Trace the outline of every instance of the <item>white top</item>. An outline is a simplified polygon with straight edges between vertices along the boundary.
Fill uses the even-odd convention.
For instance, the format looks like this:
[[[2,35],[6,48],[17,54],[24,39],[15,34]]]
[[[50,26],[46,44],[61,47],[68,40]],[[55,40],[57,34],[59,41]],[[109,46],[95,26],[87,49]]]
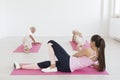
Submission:
[[[83,46],[84,42],[83,38],[78,35],[76,35],[75,34],[74,39],[77,44],[82,44]]]
[[[91,46],[89,46],[85,48],[89,48],[90,56],[90,57],[83,56],[81,57],[77,57],[79,58],[72,56],[70,58],[70,66],[71,72],[75,71],[76,70],[84,68],[92,65],[92,63],[93,65],[95,61],[94,61],[90,58],[94,58],[96,55],[96,51],[95,51],[91,48],[90,47]]]

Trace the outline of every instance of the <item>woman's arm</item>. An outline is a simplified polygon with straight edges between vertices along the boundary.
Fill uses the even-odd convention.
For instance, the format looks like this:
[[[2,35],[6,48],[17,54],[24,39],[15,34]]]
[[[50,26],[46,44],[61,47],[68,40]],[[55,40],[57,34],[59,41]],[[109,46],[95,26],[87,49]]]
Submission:
[[[72,41],[74,41],[75,31],[74,29],[72,32],[73,36],[72,37]]]
[[[87,49],[83,49],[85,50],[82,50],[74,54],[73,56],[76,57],[89,56],[88,54],[89,54],[88,50]]]
[[[74,35],[73,33],[72,40],[73,42],[74,40]]]
[[[33,42],[33,43],[37,43],[36,42],[32,35],[29,35],[29,36]]]

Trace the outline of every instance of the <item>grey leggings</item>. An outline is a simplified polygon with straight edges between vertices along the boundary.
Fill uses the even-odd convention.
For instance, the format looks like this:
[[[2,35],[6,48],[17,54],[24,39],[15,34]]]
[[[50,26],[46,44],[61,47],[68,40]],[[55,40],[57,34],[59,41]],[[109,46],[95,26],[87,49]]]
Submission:
[[[57,56],[58,61],[56,61],[56,66],[58,70],[58,71],[65,72],[71,72],[69,65],[70,61],[69,63],[70,59],[69,61],[70,57],[64,49],[56,42],[52,40],[51,40],[49,41],[48,42],[48,43],[52,43],[52,47],[54,51],[56,58]],[[45,61],[43,62],[37,63],[40,68],[46,68],[50,66],[50,61]]]

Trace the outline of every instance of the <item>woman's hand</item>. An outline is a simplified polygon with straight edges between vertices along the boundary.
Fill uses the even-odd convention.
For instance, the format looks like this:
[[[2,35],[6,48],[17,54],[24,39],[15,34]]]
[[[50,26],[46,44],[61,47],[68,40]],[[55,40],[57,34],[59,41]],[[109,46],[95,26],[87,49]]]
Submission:
[[[81,51],[82,49],[82,45],[77,45],[77,51]]]
[[[40,42],[35,42],[35,44],[40,44]]]
[[[38,42],[33,42],[34,45],[39,44],[41,43]]]
[[[99,69],[99,65],[97,64],[92,64],[92,65],[95,69]]]

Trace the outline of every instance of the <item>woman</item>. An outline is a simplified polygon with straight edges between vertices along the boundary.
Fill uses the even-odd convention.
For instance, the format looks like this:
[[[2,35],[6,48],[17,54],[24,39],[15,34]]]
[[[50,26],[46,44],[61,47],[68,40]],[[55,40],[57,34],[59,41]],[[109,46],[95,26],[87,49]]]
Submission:
[[[69,56],[65,50],[56,42],[52,40],[51,39],[48,43],[48,49],[49,53],[50,61],[46,61],[35,64],[21,65],[19,65],[19,64],[15,62],[15,65],[16,69],[41,69],[41,71],[46,72],[55,72],[59,71],[64,72],[72,72],[76,70],[84,68],[92,65],[99,71],[104,71],[106,66],[105,65],[105,54],[104,56],[105,44],[104,39],[102,38],[98,35],[94,35],[91,37],[91,41],[90,45],[91,45],[88,49],[88,47],[78,52],[72,56]],[[55,56],[57,57],[58,61],[55,61]],[[94,62],[95,62],[98,61],[98,64],[94,64]]]
[[[77,30],[73,30],[72,32],[73,36],[72,37],[72,41],[76,43],[77,45],[77,50],[81,50],[84,43],[84,39],[83,38],[82,33]]]
[[[36,28],[34,27],[30,27],[30,31],[29,35],[28,35],[23,38],[23,42],[24,52],[26,53],[30,53],[30,49],[32,48],[32,43],[35,44],[39,44],[39,42],[36,42],[35,38],[34,37],[34,33],[36,32]]]

